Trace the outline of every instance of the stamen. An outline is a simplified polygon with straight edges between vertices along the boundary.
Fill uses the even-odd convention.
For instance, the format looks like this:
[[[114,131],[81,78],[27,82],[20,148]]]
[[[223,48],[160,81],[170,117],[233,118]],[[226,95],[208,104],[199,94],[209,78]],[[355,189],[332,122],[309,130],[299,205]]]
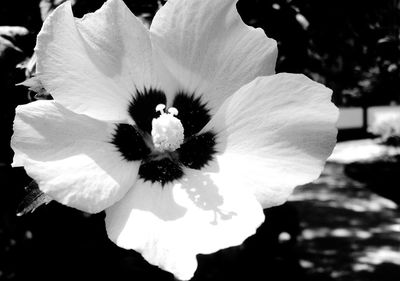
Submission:
[[[164,111],[164,110],[166,106],[163,104],[159,104],[157,105],[155,110],[157,111],[155,112],[160,112],[162,114],[166,113]]]
[[[168,109],[168,113],[165,113],[164,110],[166,106],[162,104],[157,105],[155,110],[160,112],[162,114],[157,118],[152,119],[152,129],[151,133],[155,149],[160,152],[167,151],[174,151],[180,147],[183,142],[184,138],[184,129],[180,120],[174,116],[178,115],[178,110],[172,107]]]
[[[177,116],[178,114],[178,110],[176,108],[172,107],[171,106],[168,110],[168,112],[174,116]]]

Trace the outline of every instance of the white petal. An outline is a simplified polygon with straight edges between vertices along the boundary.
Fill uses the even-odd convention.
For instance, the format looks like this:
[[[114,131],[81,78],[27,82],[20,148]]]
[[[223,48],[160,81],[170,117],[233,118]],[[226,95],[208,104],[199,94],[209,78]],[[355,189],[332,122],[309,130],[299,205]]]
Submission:
[[[23,165],[28,175],[38,182],[40,189],[54,199],[63,204],[91,213],[99,212],[121,199],[128,190],[135,183],[139,165],[139,162],[128,162],[124,161],[114,145],[110,143],[114,129],[114,125],[72,112],[53,101],[37,101],[26,105],[18,106],[16,110],[16,116],[14,122],[14,134],[12,138],[11,145],[15,153],[14,165]]]
[[[283,203],[288,197],[295,186],[307,183],[317,178],[320,174],[326,160],[331,153],[335,143],[337,131],[335,126],[338,116],[338,110],[331,102],[331,90],[313,81],[302,75],[288,74],[279,74],[271,76],[259,78],[244,86],[229,99],[223,105],[207,126],[203,130],[213,129],[218,135],[218,151],[223,154],[217,157],[220,165],[220,173],[234,178],[243,185],[253,189],[258,199],[264,207],[269,207]]]
[[[74,19],[69,1],[59,6],[46,20],[41,31],[38,36],[36,49],[37,55],[37,75],[46,89],[53,96],[55,100],[69,109],[79,113],[83,113],[101,120],[128,120],[127,109],[130,99],[135,92],[136,88],[141,89],[145,86],[157,86],[151,84],[153,68],[153,62],[151,44],[148,31],[143,25],[129,10],[121,0],[109,0],[101,9],[80,19]]]
[[[158,49],[165,64],[180,83],[183,90],[203,95],[205,101],[209,102],[212,111],[216,110],[228,96],[232,94],[242,86],[260,75],[269,75],[274,73],[277,54],[276,42],[266,36],[262,29],[255,29],[244,24],[236,9],[236,0],[195,0],[189,1],[169,0],[157,13],[154,18],[150,30],[153,42]]]
[[[252,194],[238,186],[231,178],[225,178],[211,171],[207,172],[192,170],[186,170],[186,177],[179,183],[162,187],[158,185],[140,181],[132,188],[124,198],[106,211],[106,225],[109,238],[122,248],[133,249],[141,253],[147,261],[164,269],[174,274],[177,279],[188,280],[193,276],[197,266],[196,255],[200,253],[206,254],[214,252],[224,248],[241,244],[247,237],[254,234],[257,228],[265,219],[260,205]]]

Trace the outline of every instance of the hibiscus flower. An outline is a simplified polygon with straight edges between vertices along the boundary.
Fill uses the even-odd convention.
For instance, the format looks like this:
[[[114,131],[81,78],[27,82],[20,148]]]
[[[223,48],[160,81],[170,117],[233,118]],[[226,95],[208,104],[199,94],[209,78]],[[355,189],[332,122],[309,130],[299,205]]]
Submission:
[[[335,143],[337,110],[331,102],[331,90],[301,75],[283,73],[274,75],[277,52],[276,42],[266,36],[262,30],[244,25],[236,9],[236,0],[169,0],[156,14],[149,30],[133,15],[121,0],[109,0],[101,9],[80,19],[74,19],[69,2],[58,7],[46,20],[38,36],[36,45],[37,65],[36,82],[53,96],[53,101],[37,101],[17,107],[12,142],[15,153],[13,166],[24,166],[28,175],[37,182],[41,191],[60,203],[92,214],[105,210],[105,224],[109,238],[120,247],[139,251],[147,261],[172,273],[179,279],[191,279],[197,267],[196,255],[212,253],[224,248],[241,244],[264,220],[263,209],[284,203],[295,186],[307,183],[318,177]]]

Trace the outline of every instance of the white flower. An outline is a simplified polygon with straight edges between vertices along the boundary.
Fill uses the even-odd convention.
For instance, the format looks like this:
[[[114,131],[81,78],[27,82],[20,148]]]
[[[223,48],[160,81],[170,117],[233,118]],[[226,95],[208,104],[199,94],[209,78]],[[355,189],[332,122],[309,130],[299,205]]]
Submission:
[[[157,13],[148,31],[120,0],[110,0],[99,10],[80,19],[74,19],[69,2],[61,5],[46,20],[37,40],[37,78],[55,101],[38,101],[17,107],[12,142],[15,153],[13,166],[24,166],[28,175],[37,181],[41,190],[60,203],[91,213],[105,210],[107,234],[118,246],[140,252],[147,261],[173,273],[178,279],[191,279],[197,267],[196,255],[212,253],[220,249],[240,244],[255,231],[265,218],[261,209],[281,204],[287,199],[295,186],[317,179],[335,143],[337,110],[331,102],[331,90],[301,75],[281,73],[273,76],[277,54],[276,42],[266,37],[263,31],[245,25],[236,11],[236,0],[169,0]],[[165,115],[161,121],[160,112]]]

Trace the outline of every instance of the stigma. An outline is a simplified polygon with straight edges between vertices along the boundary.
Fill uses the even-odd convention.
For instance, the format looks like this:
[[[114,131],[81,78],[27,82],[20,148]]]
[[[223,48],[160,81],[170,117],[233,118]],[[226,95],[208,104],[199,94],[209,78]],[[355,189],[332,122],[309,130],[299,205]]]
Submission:
[[[176,117],[178,114],[178,110],[171,106],[166,114],[165,109],[166,105],[162,104],[157,105],[155,110],[161,113],[160,117],[152,119],[152,128],[151,133],[154,147],[156,151],[161,152],[170,151],[174,151],[180,147],[184,140],[184,129],[180,120]]]

